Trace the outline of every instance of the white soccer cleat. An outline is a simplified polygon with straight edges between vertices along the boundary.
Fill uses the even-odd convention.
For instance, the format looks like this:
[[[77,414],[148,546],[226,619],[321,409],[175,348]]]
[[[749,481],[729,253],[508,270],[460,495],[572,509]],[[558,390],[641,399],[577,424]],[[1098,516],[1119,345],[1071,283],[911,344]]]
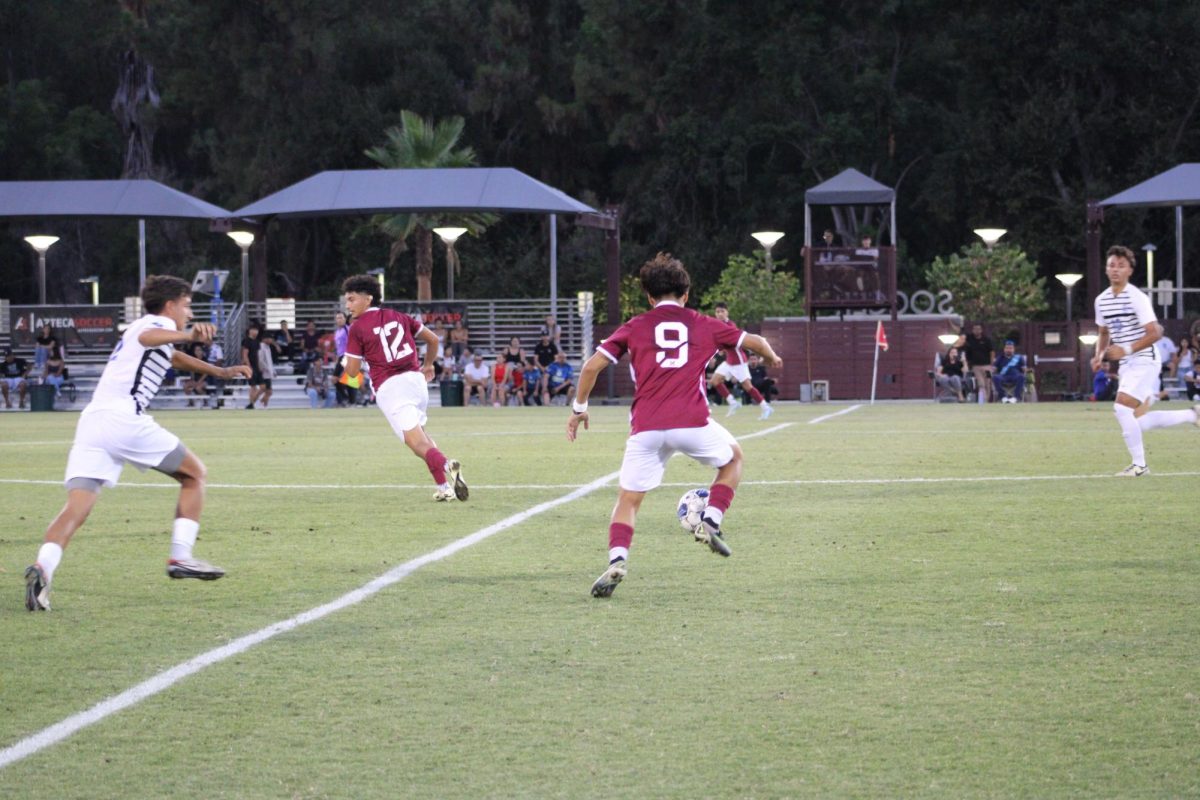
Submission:
[[[439,488],[433,495],[433,499],[438,502],[447,502],[457,500],[453,488],[449,487],[443,490]]]
[[[1114,475],[1117,477],[1121,477],[1136,478],[1148,474],[1149,472],[1148,466],[1132,464]]]
[[[168,561],[167,574],[172,579],[192,578],[202,580],[215,580],[225,576],[225,571],[221,568],[199,559],[189,558],[185,559],[172,559]]]
[[[734,397],[730,396],[727,400],[729,407],[725,417],[729,417],[735,414],[740,407],[741,403]]]
[[[731,550],[722,537],[719,528],[708,522],[703,521],[693,529],[694,539],[707,545],[711,551],[723,557],[731,556]]]
[[[26,586],[25,603],[28,611],[50,611],[49,592],[50,585],[41,567],[36,564],[27,568],[25,572]]]
[[[469,497],[469,489],[462,476],[462,468],[461,463],[457,460],[452,459],[446,462],[445,471],[450,478],[454,496],[459,501],[466,501]]]
[[[623,559],[618,559],[611,563],[604,573],[596,579],[592,586],[591,591],[592,596],[598,598],[606,598],[611,596],[617,585],[627,575],[627,562]]]
[[[774,409],[765,401],[761,405],[761,412],[758,420],[767,420],[773,413]]]

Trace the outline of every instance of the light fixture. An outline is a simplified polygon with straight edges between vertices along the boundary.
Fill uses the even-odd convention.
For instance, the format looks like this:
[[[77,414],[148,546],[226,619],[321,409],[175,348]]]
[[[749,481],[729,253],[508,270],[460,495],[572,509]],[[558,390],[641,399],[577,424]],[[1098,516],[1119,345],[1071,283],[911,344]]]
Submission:
[[[1065,286],[1067,295],[1066,304],[1066,318],[1069,323],[1072,318],[1072,305],[1071,298],[1073,286],[1083,278],[1083,274],[1073,273],[1059,273],[1054,276]]]
[[[1099,338],[1098,334],[1090,333],[1085,334],[1080,334],[1077,338],[1082,344],[1089,347],[1095,345]]]
[[[466,227],[437,227],[432,231],[440,237],[447,247],[447,299],[454,299],[454,278],[459,268],[459,262],[454,246],[456,240],[468,231]]]
[[[93,306],[98,306],[98,291],[99,279],[97,275],[93,275],[79,279],[79,283],[90,283],[92,292],[92,302]]]
[[[24,237],[24,240],[33,247],[38,254],[39,262],[39,304],[44,305],[46,301],[45,278],[45,258],[47,250],[58,241],[60,237],[48,235],[31,235]]]
[[[959,334],[949,333],[942,334],[937,337],[944,346],[949,347],[955,344],[960,338]]]
[[[382,304],[385,299],[385,271],[383,267],[372,269],[367,271],[367,275],[372,275],[378,278],[380,289],[380,303]]]
[[[986,246],[990,249],[1007,233],[1006,229],[992,228],[979,228],[972,231],[982,239]]]
[[[1157,248],[1153,243],[1147,243],[1140,248],[1146,253],[1147,277],[1146,284],[1152,305],[1155,299],[1154,288],[1154,254]]]
[[[768,270],[773,269],[773,264],[771,256],[771,252],[774,245],[785,236],[785,232],[775,231],[758,231],[751,234],[763,247],[765,252],[765,262]]]
[[[241,269],[242,301],[243,306],[247,305],[249,300],[248,277],[248,252],[255,239],[255,235],[247,231],[231,231],[226,234],[242,249]]]

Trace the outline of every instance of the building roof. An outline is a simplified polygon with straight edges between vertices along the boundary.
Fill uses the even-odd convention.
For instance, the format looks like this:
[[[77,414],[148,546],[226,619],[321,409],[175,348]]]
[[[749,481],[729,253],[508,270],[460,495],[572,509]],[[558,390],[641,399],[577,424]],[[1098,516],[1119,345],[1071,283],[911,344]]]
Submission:
[[[125,180],[82,180],[0,181],[0,217],[16,218],[81,217],[197,219],[212,219],[232,216],[229,211],[152,180],[129,179]]]
[[[895,191],[853,168],[848,168],[837,175],[806,191],[805,202],[812,205],[881,205],[893,203],[895,196]]]
[[[1200,204],[1200,163],[1184,163],[1176,166],[1151,178],[1101,201],[1099,206],[1154,207],[1164,207]]]

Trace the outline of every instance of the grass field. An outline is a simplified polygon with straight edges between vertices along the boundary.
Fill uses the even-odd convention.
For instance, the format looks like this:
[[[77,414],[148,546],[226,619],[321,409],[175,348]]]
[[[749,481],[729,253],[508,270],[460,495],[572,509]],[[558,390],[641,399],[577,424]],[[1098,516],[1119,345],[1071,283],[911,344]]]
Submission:
[[[784,404],[767,424],[747,409],[727,422],[745,441],[747,472],[725,526],[734,556],[723,561],[691,541],[674,520],[674,501],[687,486],[707,485],[712,472],[677,458],[642,509],[627,577],[609,601],[593,600],[588,587],[604,566],[613,483],[520,520],[356,602],[206,667],[142,701],[0,770],[0,797],[463,798],[486,797],[1179,797],[1200,795],[1200,550],[1191,491],[1200,477],[1200,434],[1188,425],[1146,435],[1152,475],[1131,481],[1106,477],[1129,462],[1107,404],[994,406],[878,405],[808,424],[846,406]],[[57,571],[50,614],[25,612],[22,575],[63,495],[60,482],[76,414],[0,414],[0,751],[194,657],[344,596],[401,565],[616,472],[626,432],[626,408],[593,408],[594,424],[573,446],[564,440],[564,409],[433,409],[428,429],[448,456],[461,458],[473,495],[467,504],[434,504],[425,467],[402,447],[376,410],[158,414],[208,464],[211,483],[197,553],[230,571],[219,582],[169,581],[163,573],[175,492],[161,475],[127,469],[122,486],[106,491]]]

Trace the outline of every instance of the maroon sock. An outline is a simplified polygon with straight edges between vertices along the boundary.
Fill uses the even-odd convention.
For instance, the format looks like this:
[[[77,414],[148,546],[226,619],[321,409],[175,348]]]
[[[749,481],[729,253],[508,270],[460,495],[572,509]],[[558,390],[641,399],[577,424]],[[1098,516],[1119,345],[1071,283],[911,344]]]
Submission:
[[[751,387],[748,391],[748,393],[755,404],[760,404],[764,402],[764,398],[760,392],[757,388]]]
[[[716,384],[716,390],[720,397],[724,399],[730,397],[730,392],[724,382]]]
[[[447,460],[443,453],[435,447],[431,447],[425,454],[424,459],[431,474],[436,484],[440,486],[446,482],[445,467]]]
[[[708,507],[719,511],[723,514],[727,511],[733,500],[735,492],[734,489],[724,484],[714,483],[710,488],[708,502]]]
[[[609,535],[609,548],[620,547],[629,548],[633,537],[633,526],[615,522],[610,524]]]

